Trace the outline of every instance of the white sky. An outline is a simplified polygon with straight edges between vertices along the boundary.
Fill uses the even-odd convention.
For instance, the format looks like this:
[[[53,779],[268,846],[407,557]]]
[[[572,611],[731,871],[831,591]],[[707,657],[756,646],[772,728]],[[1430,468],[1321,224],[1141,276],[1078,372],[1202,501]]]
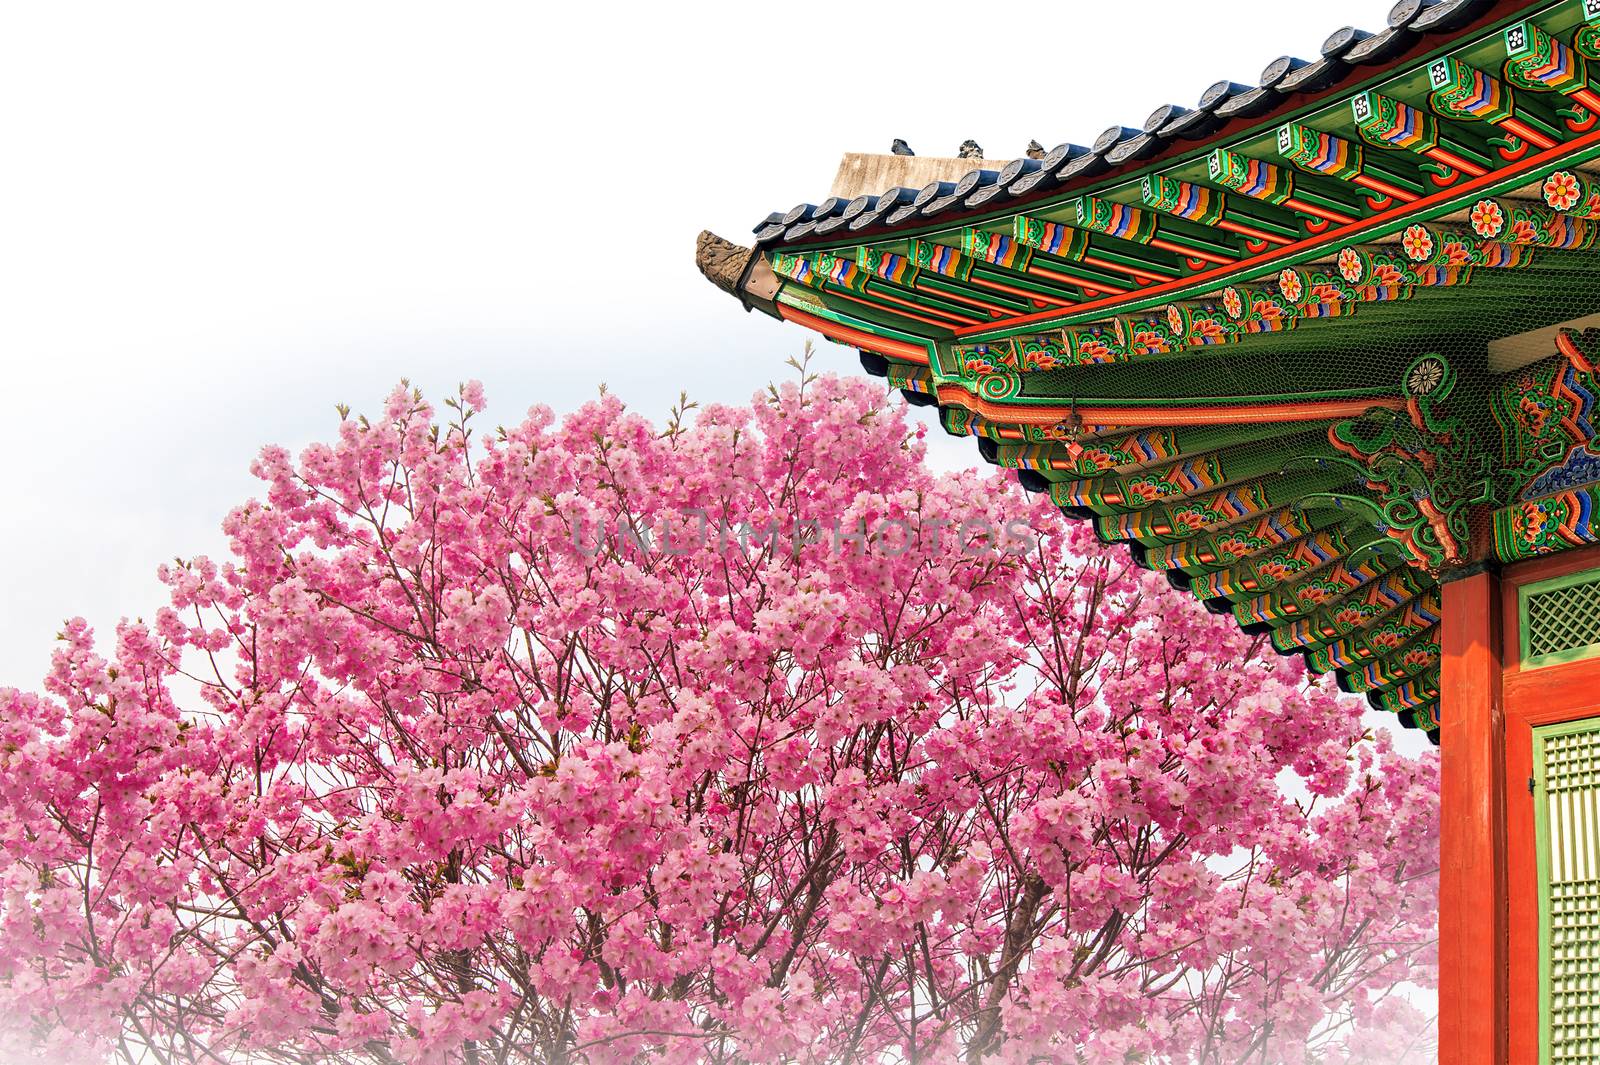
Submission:
[[[335,401],[370,410],[402,375],[436,396],[467,376],[485,381],[493,415],[508,422],[534,401],[570,410],[604,381],[636,409],[659,418],[683,388],[700,400],[743,401],[774,377],[807,337],[801,329],[744,312],[694,271],[692,245],[701,227],[742,243],[768,211],[824,196],[842,150],[883,150],[898,135],[924,154],[947,154],[971,136],[995,159],[1015,156],[1029,139],[1088,142],[1111,123],[1132,125],[1169,100],[1187,105],[1219,77],[1249,83],[1281,52],[1312,57],[1339,17],[1381,28],[1389,0],[1266,6],[1252,0],[1015,3],[992,9],[943,2],[873,8],[842,1],[631,6],[613,3],[0,3],[0,350],[6,413],[0,553],[9,563],[0,618],[0,683],[36,687],[61,618],[82,613],[104,634],[121,614],[150,613],[160,600],[153,567],[171,556],[225,552],[218,524],[228,508],[258,490],[246,467],[264,442],[298,447],[333,431]],[[974,446],[936,434],[936,459],[947,466],[977,462]],[[857,372],[853,350],[823,344],[823,367]]]

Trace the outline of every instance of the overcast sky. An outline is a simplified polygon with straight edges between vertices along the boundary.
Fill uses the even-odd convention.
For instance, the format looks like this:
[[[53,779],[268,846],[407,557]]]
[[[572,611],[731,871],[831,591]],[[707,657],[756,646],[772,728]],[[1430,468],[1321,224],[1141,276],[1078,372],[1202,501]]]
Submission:
[[[535,401],[570,410],[605,382],[638,410],[659,417],[684,388],[699,400],[746,401],[807,338],[801,330],[743,310],[697,275],[691,253],[701,227],[741,242],[768,211],[825,196],[841,151],[883,149],[902,136],[923,154],[949,154],[971,136],[994,158],[1011,158],[1030,140],[1088,142],[1111,123],[1134,125],[1166,101],[1189,105],[1219,77],[1250,83],[1281,52],[1313,57],[1338,16],[1381,27],[1389,2],[1262,5],[1252,0],[1009,3],[997,19],[969,3],[876,7],[822,0],[808,4],[728,3],[628,6],[611,3],[6,3],[0,27],[0,345],[7,422],[0,545],[9,564],[0,629],[0,684],[37,685],[62,617],[83,614],[105,634],[120,614],[148,614],[159,601],[153,566],[176,555],[223,552],[220,517],[257,489],[246,467],[264,442],[296,447],[333,431],[336,401],[371,410],[402,375],[436,395],[468,376],[486,382],[494,416],[509,421]],[[948,465],[976,462],[975,448],[937,433],[936,460]],[[823,344],[822,366],[856,373],[854,352]]]

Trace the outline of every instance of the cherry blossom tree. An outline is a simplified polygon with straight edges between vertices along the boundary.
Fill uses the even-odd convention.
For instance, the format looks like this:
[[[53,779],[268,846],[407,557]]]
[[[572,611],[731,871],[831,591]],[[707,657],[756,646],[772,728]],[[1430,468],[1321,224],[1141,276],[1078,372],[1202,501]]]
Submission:
[[[438,412],[403,386],[372,421],[342,410],[336,438],[298,456],[267,447],[254,466],[264,490],[226,517],[231,556],[163,567],[171,601],[99,650],[84,621],[68,622],[40,694],[0,688],[0,1055],[159,1061],[540,1062],[1418,1062],[1431,1048],[1422,990],[1434,982],[1437,761],[1404,759],[1361,727],[1359,708],[1304,672],[997,475],[930,473],[903,404],[869,383],[802,373],[744,408],[680,406],[663,432],[607,394],[561,421],[537,407],[515,426],[484,432],[481,388],[468,384]]]

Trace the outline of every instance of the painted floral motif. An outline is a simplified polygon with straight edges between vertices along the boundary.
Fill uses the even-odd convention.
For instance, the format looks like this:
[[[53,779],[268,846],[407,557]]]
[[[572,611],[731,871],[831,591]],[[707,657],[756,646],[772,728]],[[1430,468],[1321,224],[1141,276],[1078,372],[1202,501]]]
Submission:
[[[1425,261],[1432,256],[1434,248],[1434,239],[1425,227],[1419,224],[1408,226],[1402,236],[1402,247],[1408,258],[1414,261]]]
[[[1282,306],[1273,300],[1263,298],[1255,301],[1252,308],[1253,312],[1263,320],[1272,321],[1280,319],[1284,316],[1284,310]]]
[[[1078,344],[1079,363],[1099,363],[1113,361],[1110,347],[1103,341],[1096,339],[1083,341]]]
[[[1032,341],[1021,347],[1022,367],[1024,371],[1054,369],[1066,364],[1060,347],[1051,343]]]
[[[1195,320],[1192,331],[1193,335],[1201,338],[1214,339],[1222,337],[1227,333],[1221,323],[1209,318]]]
[[[1222,300],[1225,311],[1231,319],[1238,320],[1243,316],[1243,301],[1237,289],[1230,286],[1222,293]]]
[[[1282,294],[1290,303],[1299,303],[1304,294],[1304,283],[1299,273],[1295,270],[1286,268],[1279,275],[1279,287]]]
[[[1340,607],[1334,614],[1332,620],[1341,632],[1346,632],[1362,623],[1376,613],[1378,608],[1370,605],[1356,603]]]
[[[1134,457],[1124,451],[1116,450],[1100,445],[1083,447],[1077,458],[1077,469],[1081,472],[1099,472],[1132,462]],[[1066,440],[1071,438],[1066,430],[1057,425],[1052,430],[1060,429],[1059,434],[1052,432],[1057,439]]]
[[[1183,313],[1176,304],[1167,307],[1167,316],[1170,329],[1175,337],[1183,337],[1186,332]]]
[[[1405,653],[1401,660],[1403,666],[1409,670],[1415,670],[1433,665],[1438,659],[1439,651],[1436,645],[1430,645],[1425,647],[1414,648]]]
[[[1170,349],[1165,337],[1155,331],[1147,330],[1142,330],[1135,333],[1132,339],[1132,347],[1135,354],[1143,355],[1168,353]]]
[[[1303,559],[1285,555],[1278,555],[1257,564],[1257,572],[1264,579],[1277,583],[1284,582],[1307,568],[1308,563]]]
[[[1556,171],[1547,178],[1543,185],[1543,196],[1548,205],[1558,211],[1569,211],[1577,204],[1582,196],[1582,187],[1577,177],[1569,171]]]
[[[1478,202],[1472,209],[1470,215],[1471,226],[1477,235],[1486,239],[1491,239],[1500,235],[1505,225],[1505,214],[1499,204],[1493,200],[1487,199]]]
[[[1391,286],[1403,284],[1405,280],[1405,275],[1401,269],[1393,264],[1387,263],[1374,264],[1371,276],[1371,283],[1380,286]]]
[[[1171,516],[1174,524],[1187,532],[1196,532],[1224,520],[1224,515],[1199,503],[1193,503],[1174,509]]]
[[[1306,606],[1317,606],[1343,593],[1345,589],[1337,583],[1329,580],[1311,581],[1298,593],[1298,597]]]
[[[1340,302],[1342,298],[1342,292],[1337,286],[1326,282],[1321,282],[1312,286],[1311,294],[1314,299],[1323,302]]]
[[[1428,396],[1443,382],[1445,375],[1445,366],[1439,359],[1429,358],[1418,361],[1411,369],[1406,381],[1407,392],[1414,396]]]
[[[1398,647],[1416,633],[1411,627],[1398,623],[1391,623],[1370,631],[1367,635],[1367,641],[1372,647],[1388,650]]]
[[[1516,420],[1527,436],[1535,438],[1543,436],[1547,425],[1556,414],[1554,399],[1548,396],[1541,396],[1525,391],[1519,398],[1515,413]]]
[[[1340,252],[1337,260],[1337,264],[1340,275],[1347,281],[1353,284],[1361,281],[1365,272],[1363,259],[1355,249],[1346,247]]]
[[[1217,561],[1222,564],[1226,564],[1269,546],[1269,541],[1261,537],[1238,533],[1231,533],[1216,542]]]
[[[1151,502],[1163,497],[1179,493],[1179,488],[1157,476],[1145,476],[1127,482],[1128,494],[1145,503]]]
[[[1533,553],[1543,554],[1553,552],[1560,546],[1554,534],[1566,519],[1567,513],[1566,505],[1559,498],[1525,502],[1513,519],[1513,532]]]
[[[1525,244],[1537,242],[1539,234],[1538,228],[1531,220],[1524,218],[1513,222],[1511,232],[1512,237],[1515,242]]]
[[[1447,265],[1452,267],[1470,264],[1474,257],[1472,249],[1464,242],[1457,240],[1453,240],[1443,243],[1442,251]]]

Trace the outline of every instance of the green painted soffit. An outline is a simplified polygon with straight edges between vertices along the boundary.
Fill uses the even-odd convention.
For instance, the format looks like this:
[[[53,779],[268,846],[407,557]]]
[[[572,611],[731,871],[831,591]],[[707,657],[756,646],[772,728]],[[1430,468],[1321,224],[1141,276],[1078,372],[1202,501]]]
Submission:
[[[1247,336],[1236,343],[1190,348],[1174,355],[1142,357],[1129,361],[1023,374],[1023,394],[1006,403],[1112,400],[1126,404],[1190,405],[1198,399],[1300,399],[1395,395],[1403,367],[1420,353],[1436,352],[1467,368],[1482,362],[1489,341],[1594,313],[1600,303],[1600,255],[1539,249],[1537,264],[1525,269],[1481,270],[1467,284],[1418,289],[1409,299],[1362,303],[1354,315],[1303,321],[1297,329]]]

